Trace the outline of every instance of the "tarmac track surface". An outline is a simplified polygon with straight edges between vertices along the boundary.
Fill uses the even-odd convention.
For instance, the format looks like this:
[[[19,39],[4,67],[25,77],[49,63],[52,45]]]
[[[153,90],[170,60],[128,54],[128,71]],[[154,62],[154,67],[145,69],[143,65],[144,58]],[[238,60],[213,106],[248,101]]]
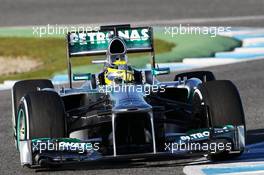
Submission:
[[[135,23],[147,21],[151,23],[157,23],[158,21],[169,20],[168,24],[173,25],[173,23],[179,24],[179,22],[172,22],[172,20],[199,18],[227,18],[224,20],[218,20],[207,22],[209,20],[204,20],[198,23],[200,25],[249,26],[264,26],[263,22],[264,0],[176,0],[178,1],[166,0],[161,1],[159,0],[78,0],[73,1],[71,0],[47,0],[43,1],[29,0],[0,0],[0,26],[15,26],[36,25],[59,24],[79,24],[102,23],[108,23],[112,24],[119,23]],[[184,23],[195,24],[189,20],[185,20]],[[241,19],[244,16],[251,16],[252,18]],[[241,18],[236,20],[229,20],[233,17]]]
[[[264,83],[264,60],[259,60],[257,61],[253,61],[207,68],[203,70],[210,70],[214,72],[217,79],[228,79],[233,81],[238,88],[240,92],[245,112],[248,132],[248,143],[255,143],[263,140],[264,136],[263,128],[264,124],[263,115],[264,117],[264,110],[263,106],[264,102],[264,95],[263,91]],[[65,167],[55,171],[45,170],[37,171],[38,173],[37,174],[47,173],[54,174],[61,174],[65,175],[70,174],[110,174],[143,174],[141,175],[149,174],[153,175],[154,174],[183,174],[182,170],[184,166],[192,163],[199,164],[203,164],[204,160],[194,159],[183,159],[161,162],[137,162],[133,163],[127,162],[123,162],[107,164],[102,164],[94,166],[81,166]],[[19,155],[15,149],[12,136],[11,121],[11,100],[10,91],[0,91],[0,160],[1,158],[0,170],[1,174],[34,174],[36,171],[27,168],[23,168],[20,166]],[[162,80],[173,80],[174,74],[161,77]]]

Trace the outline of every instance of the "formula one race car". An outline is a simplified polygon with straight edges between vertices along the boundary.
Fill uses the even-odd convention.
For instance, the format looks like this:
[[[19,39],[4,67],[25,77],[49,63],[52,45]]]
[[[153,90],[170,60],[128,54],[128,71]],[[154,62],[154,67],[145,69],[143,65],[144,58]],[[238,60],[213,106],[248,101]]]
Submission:
[[[233,158],[242,154],[245,148],[245,123],[244,114],[239,94],[234,84],[227,80],[216,80],[212,72],[204,71],[189,72],[176,75],[174,81],[162,82],[157,79],[158,75],[171,73],[169,68],[159,68],[155,62],[153,43],[153,33],[151,27],[132,27],[128,25],[118,25],[114,26],[103,26],[97,31],[67,33],[69,86],[56,90],[50,80],[25,80],[17,82],[12,88],[13,108],[13,127],[17,148],[20,152],[21,164],[30,167],[48,167],[53,165],[73,163],[115,160],[123,159],[134,160],[139,158],[150,160],[154,159],[163,160],[198,155],[204,156],[212,160],[220,160]],[[72,73],[71,61],[75,56],[105,55],[105,60],[98,60],[92,62],[105,64],[103,70],[97,74],[86,73],[78,74]],[[136,53],[139,52],[151,52],[152,64],[152,69],[137,69],[128,64],[128,53]],[[73,81],[84,81],[83,85],[75,88]]]

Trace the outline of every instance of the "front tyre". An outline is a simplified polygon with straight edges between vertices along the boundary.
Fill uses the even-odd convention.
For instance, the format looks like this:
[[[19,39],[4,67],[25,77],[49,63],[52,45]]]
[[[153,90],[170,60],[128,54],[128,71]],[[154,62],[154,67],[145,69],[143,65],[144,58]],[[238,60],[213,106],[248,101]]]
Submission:
[[[231,81],[225,80],[215,80],[217,81],[212,81],[201,84],[195,92],[194,97],[194,107],[195,117],[200,119],[200,127],[222,127],[227,125],[240,126],[244,126],[244,133],[246,133],[246,128],[244,113],[239,93],[235,85]],[[213,154],[209,154],[208,157],[211,160],[225,160],[233,158],[240,156],[243,152],[243,150],[238,153],[231,153],[226,151]]]
[[[48,88],[53,89],[54,87],[51,81],[46,79],[36,79],[34,80],[24,80],[16,82],[13,87],[11,91],[12,95],[12,127],[14,131],[14,135],[16,139],[17,135],[16,131],[17,125],[16,127],[17,123],[18,110],[20,103],[21,98],[27,94],[27,93],[32,92],[38,91],[39,89]],[[17,143],[16,144],[17,146]]]
[[[17,146],[19,150],[20,141],[23,140],[42,138],[62,138],[66,136],[65,121],[65,113],[63,103],[60,97],[56,92],[46,91],[38,91],[36,92],[31,92],[26,95],[22,98],[18,109],[17,118],[17,128],[16,126],[17,134]]]

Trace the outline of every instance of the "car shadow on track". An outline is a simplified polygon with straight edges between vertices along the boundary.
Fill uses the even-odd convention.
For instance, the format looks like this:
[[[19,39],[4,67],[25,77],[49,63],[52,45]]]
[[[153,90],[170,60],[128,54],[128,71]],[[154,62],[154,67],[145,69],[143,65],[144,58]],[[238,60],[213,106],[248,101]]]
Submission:
[[[142,168],[148,168],[159,167],[157,168],[166,167],[175,167],[179,166],[180,167],[192,164],[199,165],[208,163],[208,161],[204,159],[202,160],[186,159],[182,160],[181,158],[181,160],[161,161],[154,161],[149,162],[139,161],[133,161],[111,162],[96,164],[81,164],[65,166],[60,166],[48,168],[38,169],[34,170],[37,172],[64,171],[84,170],[96,170],[109,169],[109,170],[113,169]]]
[[[247,136],[246,141],[247,145],[256,143],[263,142],[264,140],[264,129],[254,129],[256,130],[251,130],[247,131]]]

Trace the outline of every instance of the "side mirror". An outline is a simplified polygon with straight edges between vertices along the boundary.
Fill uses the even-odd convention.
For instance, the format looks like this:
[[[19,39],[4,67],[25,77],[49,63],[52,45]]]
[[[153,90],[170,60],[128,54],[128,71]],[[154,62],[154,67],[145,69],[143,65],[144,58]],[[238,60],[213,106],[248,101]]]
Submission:
[[[169,67],[165,67],[163,68],[154,68],[152,69],[152,73],[154,76],[159,75],[163,75],[171,73],[170,72],[170,68]]]
[[[83,74],[73,74],[73,81],[82,81],[91,80],[91,73],[87,73]]]

